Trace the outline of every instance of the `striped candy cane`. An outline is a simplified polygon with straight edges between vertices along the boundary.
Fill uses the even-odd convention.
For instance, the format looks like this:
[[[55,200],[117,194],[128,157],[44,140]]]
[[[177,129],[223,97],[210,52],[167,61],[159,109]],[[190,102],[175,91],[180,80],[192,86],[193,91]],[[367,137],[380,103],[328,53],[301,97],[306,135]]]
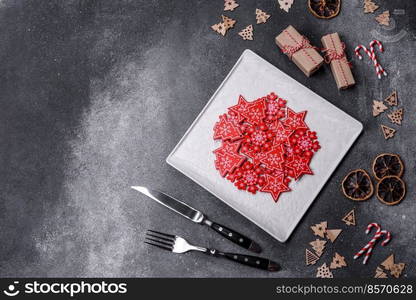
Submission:
[[[374,226],[376,229],[376,233],[372,240],[368,243],[359,251],[355,254],[354,259],[356,259],[362,255],[367,249],[371,247],[372,243],[375,243],[375,238],[381,231],[381,227],[379,224],[375,223],[371,223],[367,226],[366,233],[366,234],[370,234],[369,233]]]
[[[355,254],[354,259],[356,259],[362,255],[365,251],[365,256],[362,264],[366,264],[368,260],[372,253],[374,247],[376,243],[381,237],[381,236],[385,235],[387,236],[385,240],[380,245],[385,246],[391,239],[391,233],[385,230],[381,230],[381,226],[376,223],[370,223],[367,227],[366,234],[368,234],[374,226],[375,227],[378,228],[374,236],[360,251]]]
[[[373,56],[371,52],[366,47],[362,45],[358,45],[355,49],[355,53],[357,57],[361,60],[362,60],[362,55],[360,54],[360,50],[364,50],[364,51],[373,62],[374,66],[375,65],[376,70],[376,74],[378,77],[379,71],[378,66],[375,64],[374,63]]]
[[[374,247],[375,243],[378,239],[380,239],[382,235],[387,235],[387,238],[380,244],[383,246],[384,246],[390,241],[391,237],[391,236],[390,232],[386,231],[387,230],[383,230],[378,233],[378,235],[376,232],[377,237],[375,242],[373,243],[371,245],[368,249],[365,255],[363,262],[363,264],[366,264],[368,260],[372,253],[372,251]]]
[[[387,77],[387,73],[384,69],[379,63],[376,56],[374,46],[376,43],[382,53],[383,51],[384,53],[384,49],[380,41],[376,40],[372,40],[370,43],[370,50],[368,50],[365,46],[361,45],[358,45],[355,49],[355,53],[357,57],[361,60],[362,58],[360,51],[361,49],[365,51],[368,56],[372,61],[375,68],[377,77],[381,80],[381,74],[382,74]]]
[[[373,62],[375,61],[378,67],[378,69],[377,74],[379,79],[381,78],[381,74],[384,74],[382,75],[387,76],[387,74],[383,67],[379,64],[377,59],[375,53],[374,45],[377,44],[378,48],[379,48],[380,52],[384,52],[384,48],[381,42],[377,40],[372,40],[370,43],[370,50],[372,54],[372,58]]]
[[[360,53],[360,51],[361,49],[365,51],[367,55],[371,58],[371,53],[366,47],[362,45],[358,45],[355,49],[355,53],[357,57],[358,57],[361,61],[362,57]]]

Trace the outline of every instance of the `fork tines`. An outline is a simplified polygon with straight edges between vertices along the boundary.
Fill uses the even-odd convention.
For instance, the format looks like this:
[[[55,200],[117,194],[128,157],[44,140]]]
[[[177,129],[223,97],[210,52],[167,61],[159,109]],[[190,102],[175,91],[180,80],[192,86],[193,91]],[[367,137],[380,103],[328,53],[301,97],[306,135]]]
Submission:
[[[144,243],[161,248],[167,250],[172,251],[175,241],[175,236],[170,234],[167,234],[152,230],[148,230],[146,233],[146,237]]]

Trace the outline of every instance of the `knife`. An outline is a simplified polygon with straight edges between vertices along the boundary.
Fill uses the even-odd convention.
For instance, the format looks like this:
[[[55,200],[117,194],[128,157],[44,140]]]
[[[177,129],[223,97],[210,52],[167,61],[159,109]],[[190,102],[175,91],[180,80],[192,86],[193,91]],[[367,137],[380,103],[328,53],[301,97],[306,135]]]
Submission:
[[[210,220],[201,212],[182,202],[170,196],[159,191],[154,190],[141,186],[132,186],[131,188],[138,191],[152,199],[182,216],[196,223],[206,225],[229,240],[238,245],[253,252],[257,253],[261,253],[261,248],[258,244],[247,237],[237,232],[217,223]]]

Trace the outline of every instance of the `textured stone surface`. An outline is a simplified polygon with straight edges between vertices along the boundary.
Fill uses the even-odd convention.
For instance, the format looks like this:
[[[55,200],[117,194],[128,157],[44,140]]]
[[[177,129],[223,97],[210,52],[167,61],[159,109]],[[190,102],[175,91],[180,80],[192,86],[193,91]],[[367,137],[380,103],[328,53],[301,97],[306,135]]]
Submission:
[[[410,277],[415,275],[416,214],[414,181],[416,134],[414,123],[415,102],[414,67],[410,61],[415,55],[415,23],[410,23],[415,10],[410,1],[378,1],[384,11],[389,9],[393,20],[391,28],[380,28],[372,15],[363,15],[360,1],[343,1],[341,15],[330,21],[318,20],[308,13],[304,1],[296,1],[288,14],[277,8],[276,1],[239,0],[240,7],[226,14],[238,21],[224,39],[210,29],[222,13],[222,1],[80,1],[38,1],[4,0],[0,3],[0,171],[0,276],[134,276],[257,277],[270,276],[293,277],[315,276],[316,268],[304,265],[305,247],[315,238],[308,226],[327,219],[330,228],[344,229],[334,245],[330,244],[317,265],[330,262],[335,251],[346,257],[348,267],[334,271],[334,277],[372,277],[377,266],[393,251],[397,260],[407,263],[405,274]],[[246,47],[251,49],[364,124],[364,132],[320,194],[287,243],[281,244],[187,178],[168,166],[164,160],[221,82]],[[195,253],[175,255],[145,246],[142,242],[145,230],[149,228],[180,234],[199,244],[231,251],[241,250],[206,228],[192,224],[130,189],[136,183],[164,190],[207,213],[213,219],[254,237],[264,248],[264,255],[282,263],[283,272],[269,274]],[[338,31],[348,46],[357,87],[338,93],[329,68],[324,68],[308,79],[279,52],[274,42],[274,36],[289,24],[293,25],[316,45],[320,45],[320,36]],[[339,190],[342,178],[351,169],[361,167],[369,170],[372,158],[384,151],[398,152],[406,164],[407,197],[399,206],[386,207],[374,198],[363,203],[354,203],[344,198]],[[387,115],[372,118],[372,100],[386,97],[393,88],[398,90],[400,103],[405,107],[405,119],[394,140],[385,141],[379,129],[381,123],[389,125]],[[377,247],[367,266],[352,260],[353,253],[368,241],[363,229],[370,221],[377,221],[393,233],[393,241],[386,247]],[[371,41],[375,36],[385,43],[386,52],[378,57],[390,76],[378,81],[368,60],[360,61],[353,57],[353,46]],[[236,34],[240,29],[255,21],[255,10],[258,6],[272,15],[266,24],[254,25],[254,41],[244,41]],[[352,207],[356,207],[357,227],[347,227],[340,220]]]

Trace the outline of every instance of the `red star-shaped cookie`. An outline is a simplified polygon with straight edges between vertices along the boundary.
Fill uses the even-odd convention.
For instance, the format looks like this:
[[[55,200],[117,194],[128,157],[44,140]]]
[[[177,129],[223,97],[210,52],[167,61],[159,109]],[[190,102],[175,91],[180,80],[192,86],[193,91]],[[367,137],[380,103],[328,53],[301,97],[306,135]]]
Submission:
[[[263,122],[263,120],[266,116],[265,112],[266,110],[266,104],[264,99],[262,98],[261,98],[251,103],[246,106],[244,111],[241,113],[243,117],[245,117],[247,122],[248,122],[253,125],[259,124]]]
[[[266,183],[261,189],[262,192],[267,192],[271,194],[276,203],[281,193],[290,191],[291,190],[284,182],[284,174],[277,176],[266,175]]]
[[[231,173],[244,162],[246,158],[245,157],[240,155],[227,152],[223,152],[225,153],[216,153],[215,168],[220,172],[221,176],[226,177],[227,173]]]
[[[279,146],[273,146],[273,147],[270,151],[266,152],[267,156],[263,159],[261,159],[261,162],[265,164],[267,168],[271,169],[275,169],[282,170],[283,168],[282,164],[283,164],[285,160],[284,157],[284,150],[282,145],[277,145]]]
[[[302,175],[307,174],[313,175],[313,173],[310,168],[309,166],[310,158],[302,157],[298,155],[293,155],[293,160],[287,163],[285,165],[294,171],[294,176],[295,180],[298,180]]]
[[[215,124],[214,129],[214,139],[231,140],[235,140],[240,138],[241,136],[241,132],[239,128],[232,122],[228,120],[226,114],[219,116],[220,120],[220,121]]]
[[[238,127],[242,122],[244,119],[244,117],[239,113],[230,110],[227,115],[227,120],[228,120],[234,124],[234,125]]]
[[[283,122],[284,125],[289,128],[293,130],[299,129],[301,128],[308,129],[308,127],[304,121],[307,111],[305,111],[298,113],[295,112],[289,108],[287,108],[287,117]]]
[[[250,102],[246,101],[244,97],[241,95],[240,95],[238,100],[238,104],[230,107],[228,109],[231,111],[233,111],[239,114],[244,113],[246,109]]]
[[[270,127],[269,127],[275,134],[274,144],[277,145],[283,144],[288,142],[288,137],[289,139],[290,135],[295,131],[289,128],[285,128],[280,120],[276,120],[276,121],[272,123]]]
[[[265,159],[267,156],[268,155],[264,152],[247,151],[249,152],[245,153],[250,159],[251,157],[252,162],[254,166],[259,166],[257,165],[261,164],[262,159]]]
[[[242,141],[231,142],[227,141],[223,141],[221,147],[214,150],[215,155],[216,154],[218,153],[224,155],[224,153],[229,153],[238,154],[238,151],[241,145],[241,143]]]
[[[279,106],[277,101],[270,101],[267,103],[267,107],[266,114],[275,115],[277,114],[280,109],[280,106]]]

